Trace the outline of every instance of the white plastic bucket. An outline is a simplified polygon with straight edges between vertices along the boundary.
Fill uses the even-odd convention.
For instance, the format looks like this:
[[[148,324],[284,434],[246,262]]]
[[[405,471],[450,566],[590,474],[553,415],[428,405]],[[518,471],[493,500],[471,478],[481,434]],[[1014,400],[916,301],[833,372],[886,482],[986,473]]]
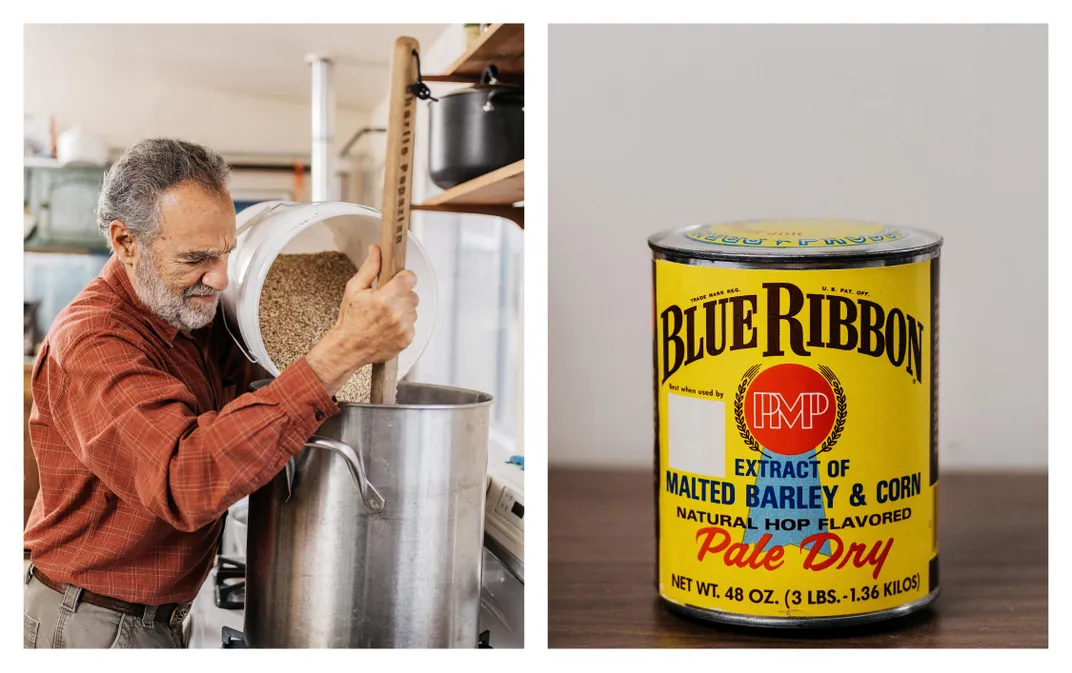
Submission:
[[[338,202],[302,203],[271,201],[250,206],[236,215],[237,241],[228,263],[229,285],[220,298],[228,328],[250,360],[258,363],[274,377],[281,373],[266,351],[259,327],[260,296],[270,267],[279,255],[339,251],[345,253],[358,268],[364,262],[369,244],[379,244],[381,214],[374,209],[360,205]],[[402,377],[411,369],[427,345],[435,321],[437,298],[437,285],[429,257],[416,236],[409,232],[405,267],[416,274],[419,305],[413,342],[398,355],[398,377]]]

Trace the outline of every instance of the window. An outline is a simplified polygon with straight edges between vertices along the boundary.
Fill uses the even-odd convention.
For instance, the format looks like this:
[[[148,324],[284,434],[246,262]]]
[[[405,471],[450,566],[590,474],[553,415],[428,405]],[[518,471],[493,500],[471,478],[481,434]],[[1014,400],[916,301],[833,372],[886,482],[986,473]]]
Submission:
[[[438,308],[435,327],[430,342],[411,375],[414,380],[475,389],[493,395],[491,439],[500,451],[520,453],[521,405],[522,291],[523,233],[513,222],[492,217],[422,213],[419,223],[415,222],[414,231],[427,249],[437,276]]]

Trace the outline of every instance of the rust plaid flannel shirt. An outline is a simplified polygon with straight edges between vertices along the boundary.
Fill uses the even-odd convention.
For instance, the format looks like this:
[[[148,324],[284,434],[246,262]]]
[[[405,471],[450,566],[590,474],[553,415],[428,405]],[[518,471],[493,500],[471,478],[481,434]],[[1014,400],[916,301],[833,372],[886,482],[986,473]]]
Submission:
[[[188,336],[153,315],[137,297],[122,265],[113,255],[100,274],[57,316],[35,363],[32,376],[33,407],[29,421],[32,447],[40,471],[40,489],[23,538],[33,561],[48,577],[125,601],[155,605],[193,600],[210,571],[222,526],[221,517],[230,505],[269,482],[324,420],[339,409],[303,358],[267,386],[254,393],[246,392],[261,370],[248,362],[231,341],[220,319]]]

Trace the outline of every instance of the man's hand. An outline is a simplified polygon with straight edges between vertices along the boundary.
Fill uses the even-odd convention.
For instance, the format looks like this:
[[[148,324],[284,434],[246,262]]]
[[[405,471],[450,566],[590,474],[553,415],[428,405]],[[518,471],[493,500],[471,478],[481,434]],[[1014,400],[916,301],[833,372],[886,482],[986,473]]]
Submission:
[[[382,288],[372,288],[382,266],[379,246],[371,245],[367,257],[355,275],[348,281],[336,323],[305,358],[332,396],[361,367],[367,364],[385,361],[394,357],[413,341],[418,297],[413,290],[418,279],[410,270],[403,270]]]

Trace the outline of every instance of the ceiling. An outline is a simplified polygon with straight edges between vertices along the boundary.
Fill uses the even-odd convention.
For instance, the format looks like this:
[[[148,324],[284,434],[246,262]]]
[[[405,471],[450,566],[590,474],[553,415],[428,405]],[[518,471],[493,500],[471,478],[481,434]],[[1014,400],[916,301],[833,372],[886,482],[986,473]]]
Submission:
[[[27,77],[46,77],[58,83],[65,77],[78,77],[93,69],[109,69],[130,76],[132,80],[150,78],[178,85],[305,103],[311,99],[311,78],[305,57],[312,53],[326,55],[335,62],[336,105],[368,112],[386,96],[391,49],[396,36],[412,35],[423,45],[429,45],[447,29],[446,24],[233,24],[229,25],[197,24],[31,24],[25,26],[25,64]]]

